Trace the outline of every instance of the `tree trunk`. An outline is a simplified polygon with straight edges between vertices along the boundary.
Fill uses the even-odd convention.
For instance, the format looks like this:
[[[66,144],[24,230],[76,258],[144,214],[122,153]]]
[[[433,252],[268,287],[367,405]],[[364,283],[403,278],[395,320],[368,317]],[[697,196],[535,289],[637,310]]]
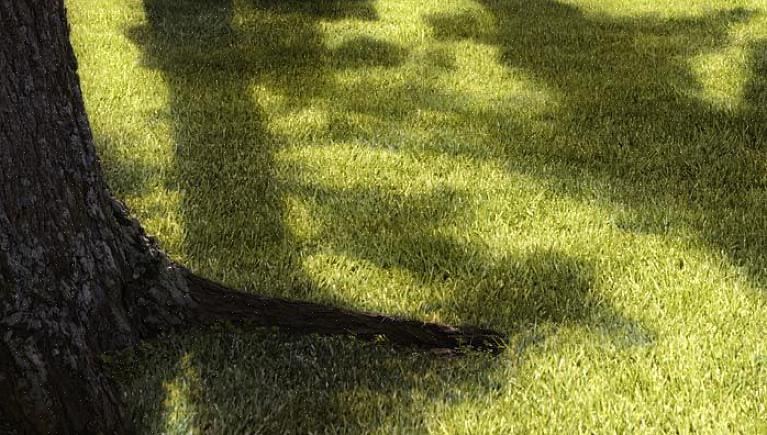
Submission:
[[[438,349],[452,349],[465,345],[495,347],[500,336],[490,331],[399,320],[372,313],[359,313],[317,304],[290,301],[240,293],[198,277],[168,259],[108,191],[95,152],[82,98],[62,0],[0,0],[0,211],[0,431],[48,433],[122,433],[131,431],[114,385],[99,368],[98,355],[102,351],[122,348],[165,331],[225,321],[247,326],[276,326],[303,333],[351,334],[363,337],[387,336],[394,342]]]
[[[182,321],[170,312],[183,305],[185,295],[167,282],[169,278],[162,267],[167,261],[109,194],[99,166],[83,104],[62,1],[55,0],[35,1],[1,0],[0,5],[0,229],[0,414],[0,418],[11,422],[25,432],[66,433],[124,432],[127,428],[114,387],[98,368],[97,352],[131,345],[154,329]],[[165,303],[174,297],[179,304]]]

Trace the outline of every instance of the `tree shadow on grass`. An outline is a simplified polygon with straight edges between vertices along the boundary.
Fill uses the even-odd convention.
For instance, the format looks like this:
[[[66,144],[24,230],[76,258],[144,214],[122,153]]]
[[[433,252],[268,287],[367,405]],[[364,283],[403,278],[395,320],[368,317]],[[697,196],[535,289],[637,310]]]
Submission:
[[[691,228],[715,252],[725,252],[734,264],[745,267],[757,286],[765,283],[767,232],[767,107],[764,42],[749,44],[750,69],[741,101],[727,108],[700,97],[706,92],[691,66],[692,59],[720,51],[731,43],[728,31],[734,25],[747,24],[755,12],[737,9],[712,13],[706,16],[663,20],[656,17],[617,18],[599,14],[587,14],[574,6],[550,0],[532,2],[484,0],[480,2],[495,26],[479,27],[475,24],[489,18],[474,12],[425,16],[437,37],[445,41],[475,40],[498,48],[498,61],[514,71],[521,71],[544,84],[555,93],[558,105],[535,119],[536,127],[518,122],[502,110],[489,110],[486,116],[497,124],[489,129],[493,141],[504,147],[500,154],[511,162],[510,168],[536,176],[541,163],[553,169],[546,177],[559,192],[570,196],[580,191],[577,185],[585,179],[607,187],[598,193],[611,203],[628,205],[632,211],[618,227],[627,231],[666,233],[676,229]]]
[[[609,304],[595,291],[591,267],[559,253],[541,251],[517,261],[503,259],[504,266],[483,266],[481,257],[467,260],[468,268],[489,268],[487,279],[467,291],[436,301],[434,306],[467,318],[490,319],[494,326],[514,332],[509,351],[501,358],[481,353],[470,353],[459,358],[447,358],[339,337],[293,337],[277,331],[246,333],[231,331],[161,340],[119,357],[112,370],[120,380],[135,423],[146,433],[170,432],[191,433],[418,433],[446,423],[445,409],[477,405],[504,395],[515,366],[523,365],[529,355],[543,352],[545,340],[560,328],[602,328],[610,322],[616,329],[605,331],[610,345],[621,348],[648,345],[653,338],[631,321],[612,311]],[[447,256],[471,257],[464,248],[447,242],[426,238],[419,241],[439,245]],[[458,287],[466,291],[467,282],[460,278]],[[374,241],[363,236],[362,246]],[[600,338],[598,329],[590,335]],[[418,265],[406,264],[415,271]]]
[[[375,19],[374,9],[368,1],[332,2],[244,2],[250,13],[240,15],[231,2],[145,0],[147,24],[127,31],[144,53],[144,65],[159,70],[167,82],[176,153],[175,173],[169,179],[167,188],[182,191],[185,261],[202,274],[238,287],[291,297],[308,296],[345,304],[345,298],[322,288],[303,274],[290,231],[284,227],[280,189],[292,189],[275,179],[273,154],[282,144],[266,129],[265,114],[254,97],[253,86],[261,85],[300,105],[333,86],[331,71],[372,66],[395,67],[408,55],[402,48],[367,37],[354,38],[333,51],[324,46],[317,20],[338,19]],[[153,431],[173,417],[152,411],[187,403],[175,416],[189,416],[189,423],[206,422],[203,431],[235,431],[261,427],[264,431],[336,429],[361,430],[376,426],[387,428],[387,415],[407,415],[413,427],[424,427],[422,411],[430,400],[455,400],[452,388],[475,383],[478,377],[488,379],[496,362],[483,357],[457,368],[452,362],[336,339],[296,339],[264,333],[241,338],[231,334],[184,338],[164,343],[171,349],[151,348],[132,362],[148,361],[143,376],[126,381],[139,425]],[[594,319],[615,318],[621,326],[634,323],[621,317],[594,290],[593,266],[555,251],[536,251],[518,258],[492,258],[483,247],[459,242],[423,230],[434,220],[434,210],[448,218],[462,192],[444,190],[431,196],[400,198],[381,196],[379,191],[323,191],[319,187],[303,186],[301,191],[336,198],[344,207],[329,205],[323,210],[327,221],[336,222],[353,240],[332,240],[339,251],[382,267],[404,267],[422,283],[451,280],[453,292],[442,293],[420,307],[422,312],[519,333],[538,323],[560,326],[592,325]],[[364,209],[372,197],[394,221],[382,224],[391,236],[381,236],[368,220],[377,215]],[[438,49],[427,55],[438,69],[451,68],[453,59]],[[349,204],[363,220],[345,222]],[[396,213],[404,207],[403,217],[421,216],[414,222],[397,220]],[[474,394],[491,394],[492,381]],[[249,270],[248,274],[225,275],[232,271]],[[316,396],[307,408],[306,394]],[[391,249],[380,249],[380,243],[389,244]]]
[[[523,333],[536,324],[546,324],[555,329],[562,326],[589,327],[610,324],[617,336],[629,330],[641,344],[651,341],[652,334],[634,321],[623,316],[598,290],[598,271],[589,261],[549,248],[535,247],[519,254],[500,254],[475,241],[459,237],[444,230],[456,227],[456,219],[466,219],[472,212],[468,193],[445,187],[425,193],[404,195],[373,187],[336,190],[317,185],[303,185],[291,187],[313,198],[322,206],[315,212],[318,220],[334,228],[319,228],[328,244],[333,247],[332,257],[347,258],[376,274],[397,276],[403,271],[421,291],[410,300],[414,305],[409,311],[450,323],[467,323],[496,329],[512,334]],[[354,283],[336,287],[337,297],[343,302],[345,289],[354,290]],[[388,296],[383,291],[373,299],[376,307]],[[356,210],[352,217],[348,210]]]
[[[274,173],[273,152],[281,146],[265,127],[264,113],[255,100],[254,86],[264,86],[296,101],[305,101],[328,85],[329,68],[372,64],[378,61],[394,66],[404,56],[400,49],[371,39],[347,42],[335,57],[324,45],[316,23],[321,19],[375,19],[375,12],[369,1],[320,2],[298,1],[280,2],[257,0],[241,3],[237,11],[232,2],[146,0],[145,4],[147,24],[127,30],[130,38],[142,48],[144,65],[162,72],[169,89],[169,108],[173,122],[176,168],[168,187],[182,192],[182,208],[185,230],[184,252],[188,265],[203,274],[237,287],[254,288],[261,292],[288,295],[292,290],[308,287],[294,264],[294,247],[282,224],[282,206]],[[338,60],[335,65],[328,65],[328,56]],[[230,275],[221,275],[221,271],[238,271]]]
[[[278,14],[296,14],[311,17],[315,20],[343,20],[373,21],[378,19],[378,14],[374,6],[374,2],[370,0],[343,0],[327,1],[305,0],[289,0],[285,1],[267,0],[247,0],[251,5],[262,10]]]
[[[161,341],[121,357],[111,368],[121,381],[135,422],[142,432],[151,433],[387,433],[424,432],[429,426],[428,409],[434,405],[448,406],[497,394],[504,382],[497,374],[499,361],[473,354],[459,359],[436,358],[432,355],[407,352],[341,337],[295,337],[272,331],[251,334],[225,332],[208,335]]]
[[[106,178],[109,182],[109,186],[112,194],[119,198],[127,198],[146,195],[150,190],[150,183],[159,177],[157,171],[146,162],[142,162],[130,155],[130,145],[134,142],[133,138],[123,135],[118,136],[101,132],[94,132],[94,141],[98,149],[98,155]]]
[[[350,17],[372,18],[366,2],[253,2],[256,14],[237,18],[231,2],[146,0],[147,25],[128,30],[129,36],[144,50],[144,65],[161,71],[169,89],[169,106],[176,152],[175,172],[169,179],[167,188],[182,191],[185,260],[195,269],[212,278],[265,293],[296,296],[295,289],[313,287],[293,262],[293,242],[282,222],[282,208],[272,154],[281,144],[266,129],[263,113],[254,98],[252,87],[259,83],[300,102],[327,85],[327,68],[397,65],[405,55],[402,50],[369,38],[358,38],[339,47],[327,64],[328,51],[323,45],[316,28],[316,19],[345,17],[342,5],[351,5]],[[359,400],[354,391],[379,391],[372,396],[386,401],[390,410],[404,405],[386,398],[391,391],[407,394],[420,373],[426,373],[422,357],[410,358],[378,347],[334,339],[296,339],[263,332],[244,339],[234,335],[188,337],[157,343],[134,359],[123,359],[127,365],[147,363],[138,376],[124,382],[138,427],[150,432],[198,426],[203,432],[284,431],[306,432],[323,428],[346,427],[351,429],[376,424],[365,419],[383,417],[381,413],[350,420],[350,406]],[[249,270],[246,283],[219,273],[242,269]],[[123,366],[116,369],[118,377],[128,376],[132,368]],[[377,385],[364,373],[374,369]],[[138,391],[130,387],[139,383]]]

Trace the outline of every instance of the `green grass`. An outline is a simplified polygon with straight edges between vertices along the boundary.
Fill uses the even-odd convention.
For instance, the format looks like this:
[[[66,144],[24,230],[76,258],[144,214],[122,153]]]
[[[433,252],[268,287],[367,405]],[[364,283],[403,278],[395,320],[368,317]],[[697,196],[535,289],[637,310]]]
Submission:
[[[139,428],[146,432],[499,433],[643,432],[767,433],[767,64],[767,5],[761,0],[535,0],[332,0],[124,0],[113,2],[67,0],[83,87],[97,144],[110,185],[172,256],[205,276],[248,290],[442,322],[488,325],[510,334],[510,346],[499,356],[478,355],[449,360],[342,338],[293,338],[271,331],[241,336],[229,332],[166,339],[117,358],[113,365]]]

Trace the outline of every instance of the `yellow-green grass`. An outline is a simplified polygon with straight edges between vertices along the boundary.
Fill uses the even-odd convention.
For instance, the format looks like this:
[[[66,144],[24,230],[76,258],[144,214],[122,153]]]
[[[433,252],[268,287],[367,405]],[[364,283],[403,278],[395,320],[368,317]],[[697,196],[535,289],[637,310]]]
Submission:
[[[137,427],[148,433],[343,432],[414,433],[767,432],[767,5],[761,0],[425,0],[143,0],[67,0],[88,112],[110,186],[171,255],[203,275],[246,290],[442,322],[479,324],[509,333],[509,345],[500,356],[476,355],[449,360],[344,338],[292,337],[273,331],[238,336],[232,332],[169,338],[112,359]]]

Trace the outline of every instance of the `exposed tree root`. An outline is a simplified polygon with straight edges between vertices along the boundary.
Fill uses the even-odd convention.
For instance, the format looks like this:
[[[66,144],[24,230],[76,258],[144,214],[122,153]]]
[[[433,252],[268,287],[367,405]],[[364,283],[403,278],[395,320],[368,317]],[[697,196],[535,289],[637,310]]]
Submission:
[[[189,294],[195,303],[192,309],[194,320],[203,324],[222,322],[244,327],[275,327],[299,334],[349,335],[364,339],[383,337],[396,344],[449,353],[458,352],[465,348],[471,348],[496,352],[500,350],[507,339],[504,335],[491,330],[468,326],[457,327],[396,318],[377,313],[354,311],[321,304],[289,300],[239,292],[188,272],[184,270],[189,287]]]

